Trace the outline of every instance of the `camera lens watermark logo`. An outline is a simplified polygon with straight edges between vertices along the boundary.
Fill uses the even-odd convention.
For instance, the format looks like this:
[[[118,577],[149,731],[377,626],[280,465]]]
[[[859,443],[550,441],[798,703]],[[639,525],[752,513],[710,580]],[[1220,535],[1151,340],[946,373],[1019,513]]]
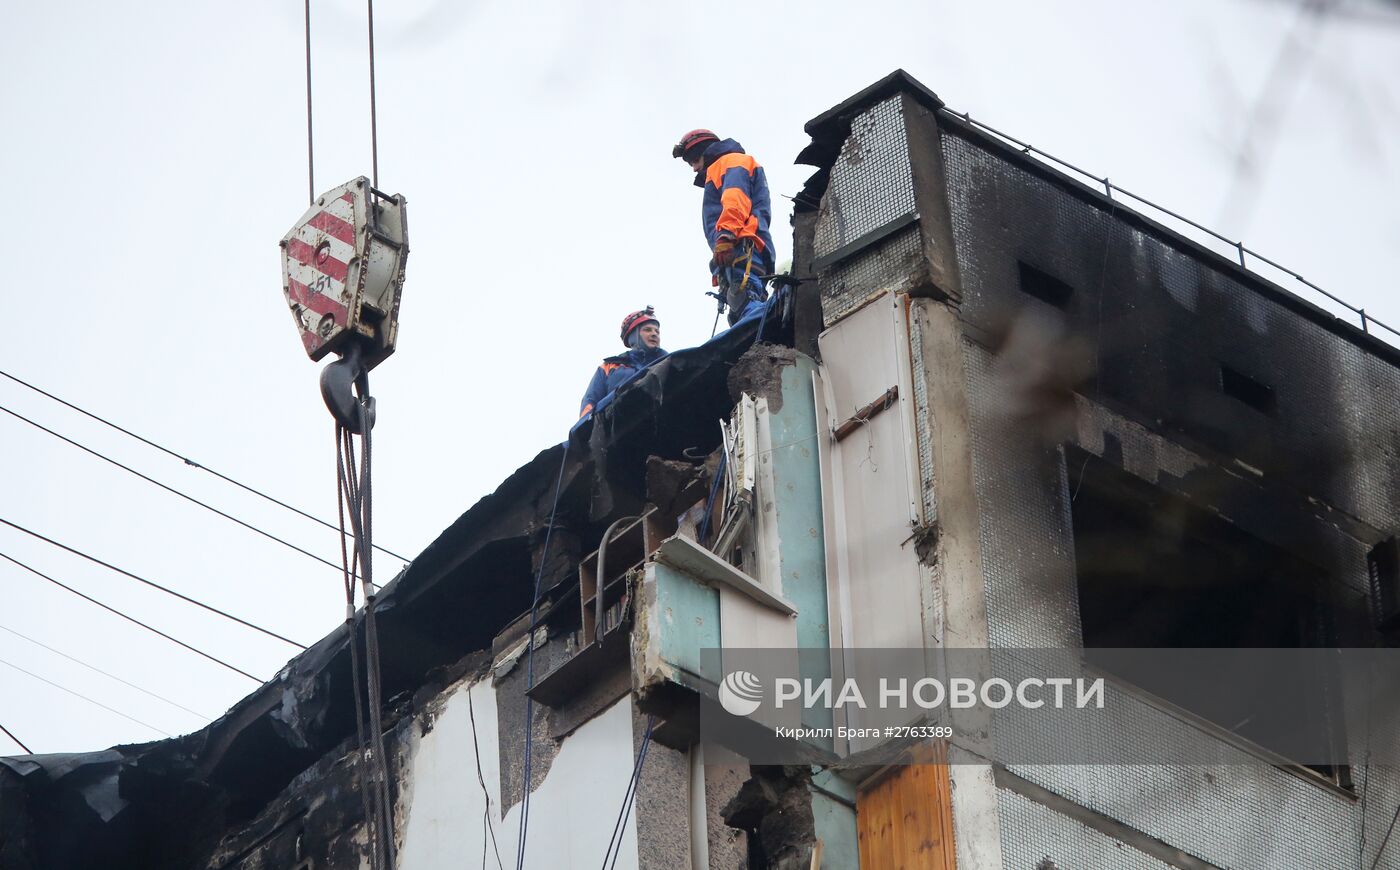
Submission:
[[[736,716],[748,716],[755,712],[761,704],[763,695],[761,682],[758,677],[747,671],[740,670],[729,673],[720,684],[718,695],[721,706],[729,713]]]

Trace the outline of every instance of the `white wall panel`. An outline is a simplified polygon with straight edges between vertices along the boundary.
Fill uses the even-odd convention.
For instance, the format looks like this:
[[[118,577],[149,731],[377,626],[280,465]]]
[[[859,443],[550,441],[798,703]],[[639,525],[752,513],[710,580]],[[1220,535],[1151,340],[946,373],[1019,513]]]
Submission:
[[[911,481],[915,480],[908,447],[910,379],[901,366],[897,343],[908,339],[897,328],[898,297],[888,294],[840,321],[818,338],[822,356],[821,381],[825,388],[828,420],[833,427],[850,418],[858,409],[883,396],[892,385],[901,387],[897,405],[875,416],[843,440],[830,445],[834,517],[828,518],[828,540],[834,540],[835,565],[829,576],[838,589],[832,600],[848,611],[840,614],[845,646],[923,648],[919,566],[911,539]]]
[[[402,787],[399,812],[404,837],[399,852],[399,870],[450,870],[479,865],[485,843],[489,867],[497,864],[482,821],[488,805],[477,775],[477,746],[491,806],[490,820],[504,865],[514,867],[520,805],[500,819],[500,782],[495,690],[487,683],[455,689],[427,734],[418,734],[409,748],[408,774]],[[634,757],[631,700],[628,696],[580,727],[563,741],[543,783],[532,793],[525,867],[542,870],[595,870],[602,863],[632,772]],[[635,815],[629,817],[616,867],[638,870]],[[475,712],[476,740],[473,744],[471,714]],[[468,690],[471,694],[472,710],[468,711]]]

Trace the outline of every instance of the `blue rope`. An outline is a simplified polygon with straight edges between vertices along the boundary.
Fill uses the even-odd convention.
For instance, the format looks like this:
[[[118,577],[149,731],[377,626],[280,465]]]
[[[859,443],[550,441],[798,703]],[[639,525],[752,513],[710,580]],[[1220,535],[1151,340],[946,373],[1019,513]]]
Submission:
[[[533,654],[534,650],[533,638],[537,627],[538,604],[541,596],[541,584],[561,492],[562,483],[570,442],[565,441],[548,524],[535,580],[527,643],[527,689],[525,695],[525,740],[522,784],[521,815],[518,833],[516,870],[523,870],[528,830],[529,805],[533,739],[532,734],[533,702],[528,693],[534,686]]]
[[[708,534],[712,507],[715,499],[720,482],[726,466],[727,455],[722,453],[706,503],[705,512],[698,532],[699,543],[703,544]]]

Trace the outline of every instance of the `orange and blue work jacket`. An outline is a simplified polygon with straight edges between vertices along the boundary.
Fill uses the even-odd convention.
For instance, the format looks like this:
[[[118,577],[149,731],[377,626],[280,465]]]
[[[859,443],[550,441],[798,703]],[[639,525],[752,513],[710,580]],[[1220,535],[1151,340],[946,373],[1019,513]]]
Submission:
[[[666,352],[659,349],[631,349],[617,356],[606,358],[594,373],[581,402],[580,409],[580,418],[596,409],[601,401],[649,365],[666,356]]]
[[[751,239],[754,255],[751,273],[755,275],[772,275],[777,261],[770,232],[771,206],[769,190],[763,168],[732,138],[711,144],[704,152],[704,170],[696,176],[696,185],[703,187],[702,219],[708,245],[712,251],[721,234],[729,234],[741,243]]]

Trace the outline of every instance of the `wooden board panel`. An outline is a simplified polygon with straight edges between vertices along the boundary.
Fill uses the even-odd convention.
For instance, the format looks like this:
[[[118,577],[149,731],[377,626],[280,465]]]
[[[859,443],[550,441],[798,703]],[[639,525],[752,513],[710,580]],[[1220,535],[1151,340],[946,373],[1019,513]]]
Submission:
[[[926,760],[934,763],[909,764],[892,768],[888,774],[860,792],[857,798],[857,822],[861,870],[956,870],[951,809],[951,791],[945,746],[933,747]]]

